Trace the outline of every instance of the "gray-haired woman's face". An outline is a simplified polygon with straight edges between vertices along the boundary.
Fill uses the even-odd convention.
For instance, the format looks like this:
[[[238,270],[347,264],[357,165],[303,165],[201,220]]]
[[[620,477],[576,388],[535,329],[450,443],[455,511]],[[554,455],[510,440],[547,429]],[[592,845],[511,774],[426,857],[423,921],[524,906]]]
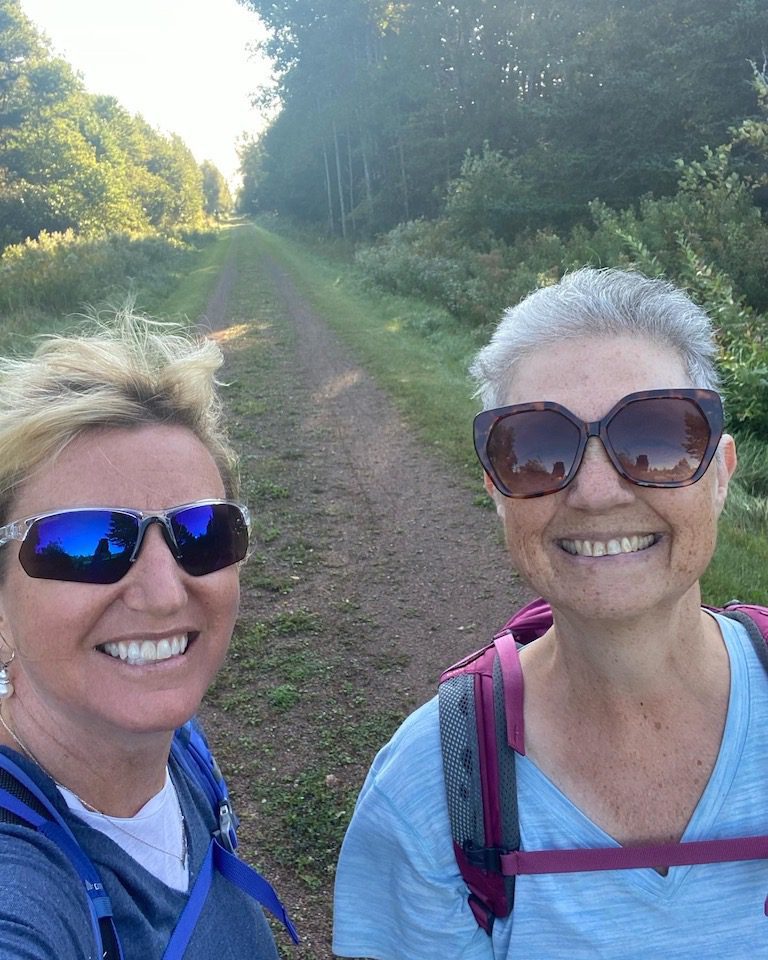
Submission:
[[[722,438],[721,453],[697,484],[673,489],[640,487],[620,477],[597,438],[590,439],[579,471],[565,490],[533,499],[502,498],[487,482],[503,521],[507,543],[514,565],[525,579],[554,606],[594,618],[634,618],[694,591],[714,552],[717,519],[722,508],[735,461],[731,437]],[[566,341],[530,354],[515,369],[505,401],[509,404],[546,400],[560,403],[586,422],[600,419],[624,396],[637,391],[692,387],[678,355],[644,338],[626,336],[607,339],[588,338]]]

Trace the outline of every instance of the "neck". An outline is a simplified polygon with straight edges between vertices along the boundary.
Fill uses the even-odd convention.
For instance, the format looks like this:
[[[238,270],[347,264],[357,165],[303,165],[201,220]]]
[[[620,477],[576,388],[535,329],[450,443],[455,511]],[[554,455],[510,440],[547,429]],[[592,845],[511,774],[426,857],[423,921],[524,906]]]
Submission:
[[[22,698],[15,696],[2,703],[0,738],[2,744],[22,753],[42,768],[55,782],[68,788],[88,807],[110,816],[131,817],[163,788],[172,734],[164,732],[127,738],[121,734],[108,741],[104,736],[84,741],[81,730],[70,733],[58,717],[55,725],[27,710]]]
[[[628,698],[662,698],[677,687],[701,684],[705,689],[714,676],[727,676],[727,656],[717,624],[700,606],[698,586],[675,603],[652,611],[639,619],[618,620],[583,617],[570,611],[553,611],[554,626],[539,642],[523,652],[523,664],[540,676],[547,675],[550,682],[560,681],[562,688],[567,688],[569,699],[586,703],[620,701],[624,707]]]

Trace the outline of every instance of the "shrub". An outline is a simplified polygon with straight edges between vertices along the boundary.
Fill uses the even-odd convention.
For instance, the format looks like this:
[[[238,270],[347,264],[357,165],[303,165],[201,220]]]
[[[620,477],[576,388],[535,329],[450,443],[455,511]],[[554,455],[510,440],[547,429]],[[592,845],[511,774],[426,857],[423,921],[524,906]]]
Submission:
[[[84,238],[69,230],[63,233],[43,233],[36,239],[6,247],[0,256],[0,315],[23,312],[32,309],[61,313],[79,308],[85,303],[100,302],[130,289],[135,279],[140,278],[142,289],[158,289],[168,284],[174,270],[180,270],[193,248],[190,239],[151,235],[138,237],[126,234],[114,234],[98,238]],[[194,242],[198,245],[213,234],[194,234]]]

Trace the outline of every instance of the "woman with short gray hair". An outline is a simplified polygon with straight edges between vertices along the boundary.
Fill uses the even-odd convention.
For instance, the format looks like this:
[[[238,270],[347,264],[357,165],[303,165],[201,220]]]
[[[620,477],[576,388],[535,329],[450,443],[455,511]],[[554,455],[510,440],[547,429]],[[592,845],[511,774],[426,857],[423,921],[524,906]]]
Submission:
[[[700,580],[714,553],[718,523],[736,463],[734,440],[724,432],[711,321],[682,291],[667,283],[628,271],[583,269],[537,291],[509,311],[472,366],[484,408],[475,420],[475,441],[486,489],[496,504],[513,566],[552,610],[537,639],[520,649],[505,647],[520,685],[506,703],[509,740],[517,782],[521,856],[546,851],[598,854],[605,863],[562,872],[519,871],[510,912],[495,915],[470,884],[452,839],[436,699],[411,716],[377,757],[363,788],[341,853],[337,877],[335,949],[339,956],[397,960],[528,958],[720,957],[749,958],[765,951],[768,860],[735,858],[768,834],[765,787],[768,764],[768,674],[744,624],[701,606]],[[734,839],[721,863],[679,857],[681,847]],[[477,863],[478,890],[494,868],[490,859]],[[635,848],[648,851],[653,865],[633,863]],[[620,870],[611,852],[630,857]]]

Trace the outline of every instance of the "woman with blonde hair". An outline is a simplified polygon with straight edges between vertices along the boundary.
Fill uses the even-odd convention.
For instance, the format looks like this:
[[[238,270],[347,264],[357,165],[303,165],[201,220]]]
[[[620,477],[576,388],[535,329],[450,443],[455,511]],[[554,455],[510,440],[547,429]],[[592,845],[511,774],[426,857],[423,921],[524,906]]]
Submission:
[[[277,958],[274,942],[255,896],[280,910],[263,892],[267,885],[230,850],[230,810],[217,771],[198,729],[190,722],[226,654],[239,608],[239,566],[248,551],[249,511],[238,499],[237,461],[223,434],[215,377],[223,359],[216,345],[125,313],[113,322],[79,334],[47,338],[31,358],[0,360],[0,753],[6,793],[24,802],[19,810],[5,796],[0,813],[0,958],[76,960],[95,955],[140,960],[164,957]]]

